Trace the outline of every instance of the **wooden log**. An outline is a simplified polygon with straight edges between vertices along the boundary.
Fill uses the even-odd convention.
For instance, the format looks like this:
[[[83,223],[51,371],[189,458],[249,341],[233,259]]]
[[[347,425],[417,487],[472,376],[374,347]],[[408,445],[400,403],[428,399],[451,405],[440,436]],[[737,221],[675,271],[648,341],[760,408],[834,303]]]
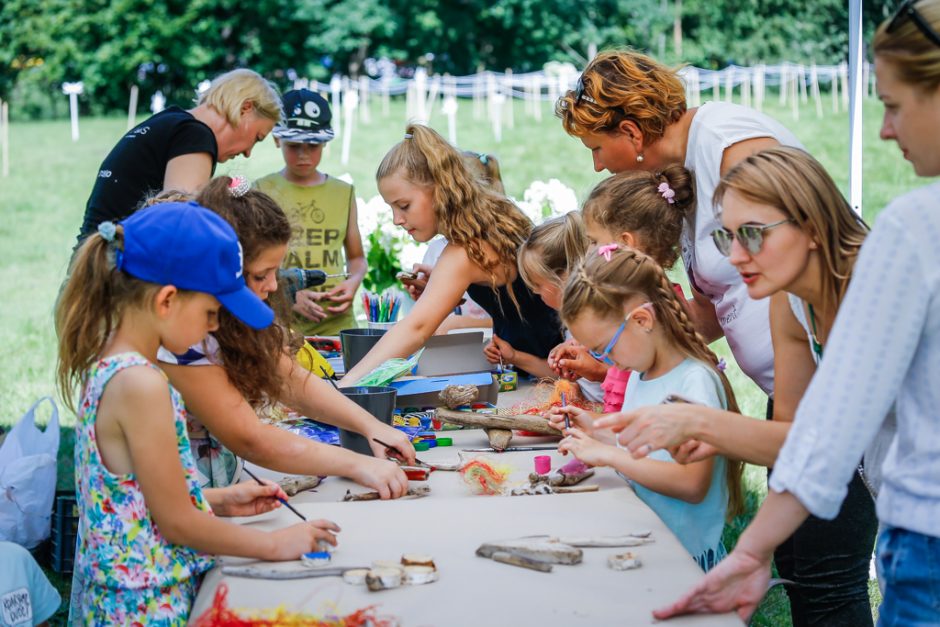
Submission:
[[[283,479],[278,483],[288,496],[293,496],[301,492],[315,488],[320,484],[321,480],[319,476],[300,476]]]
[[[541,417],[523,414],[507,416],[503,416],[470,412],[462,412],[454,411],[439,407],[435,412],[437,417],[444,422],[457,425],[489,429],[515,429],[524,430],[543,435],[561,435],[560,431],[551,426],[547,420]]]
[[[509,446],[513,434],[511,430],[505,429],[495,429],[491,428],[485,430],[487,436],[491,447],[500,452],[505,450]]]
[[[551,572],[553,568],[553,564],[539,560],[533,559],[520,555],[508,552],[494,552],[491,557],[492,560],[498,562],[525,568],[541,572]]]
[[[540,536],[489,542],[481,544],[476,551],[477,556],[491,558],[496,553],[508,553],[551,564],[565,564],[569,565],[581,563],[583,556],[583,551],[578,548],[556,542],[550,542],[548,537]]]
[[[342,499],[343,502],[362,501],[370,501],[381,499],[379,492],[373,491],[355,494],[348,490]],[[417,486],[409,488],[406,495],[400,498],[420,498],[426,496],[430,493],[430,486]]]

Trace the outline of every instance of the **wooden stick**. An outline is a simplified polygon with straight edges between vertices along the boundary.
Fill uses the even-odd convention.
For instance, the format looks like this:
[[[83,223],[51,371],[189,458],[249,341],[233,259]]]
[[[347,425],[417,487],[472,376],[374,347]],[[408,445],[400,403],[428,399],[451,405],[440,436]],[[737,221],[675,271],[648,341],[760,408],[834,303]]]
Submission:
[[[361,568],[369,568],[351,566],[345,567],[306,568],[287,570],[281,570],[274,568],[259,566],[233,566],[222,566],[222,575],[255,579],[278,580],[288,580],[321,577],[342,576],[346,571]]]
[[[560,431],[551,426],[547,420],[541,417],[522,414],[507,416],[502,416],[472,412],[462,412],[450,410],[443,408],[438,408],[434,411],[438,418],[447,423],[465,426],[496,429],[524,430],[543,435],[561,435]]]
[[[541,572],[551,572],[553,568],[552,564],[529,558],[519,555],[507,552],[497,552],[492,554],[491,559],[497,562],[503,563]]]

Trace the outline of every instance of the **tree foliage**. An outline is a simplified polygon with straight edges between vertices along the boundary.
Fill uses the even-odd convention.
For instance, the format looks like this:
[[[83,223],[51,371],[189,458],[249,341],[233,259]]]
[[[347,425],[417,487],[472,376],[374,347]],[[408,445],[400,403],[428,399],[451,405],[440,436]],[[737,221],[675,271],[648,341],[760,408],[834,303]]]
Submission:
[[[844,0],[609,0],[258,0],[252,3],[227,0],[4,0],[0,5],[0,97],[19,99],[22,111],[36,115],[49,112],[51,102],[61,102],[61,82],[84,80],[83,106],[97,112],[124,109],[130,85],[139,85],[143,103],[159,88],[172,103],[191,103],[197,83],[236,66],[251,67],[285,87],[294,74],[325,80],[335,73],[356,75],[365,71],[365,59],[386,56],[405,69],[425,63],[431,71],[465,75],[481,68],[522,72],[540,69],[547,61],[568,61],[582,67],[591,47],[630,46],[651,52],[669,63],[684,62],[706,67],[781,61],[832,63],[846,58],[848,9]],[[865,0],[866,31],[885,17],[885,1]],[[681,56],[674,45],[674,17],[680,10]]]

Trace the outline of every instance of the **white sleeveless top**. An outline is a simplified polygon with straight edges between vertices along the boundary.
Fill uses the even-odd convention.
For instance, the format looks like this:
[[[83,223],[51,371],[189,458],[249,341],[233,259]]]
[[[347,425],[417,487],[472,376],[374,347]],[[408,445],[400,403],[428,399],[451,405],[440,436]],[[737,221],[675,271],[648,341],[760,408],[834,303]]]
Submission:
[[[697,205],[693,221],[687,221],[681,242],[681,255],[692,282],[715,306],[719,323],[723,330],[736,360],[742,370],[768,394],[773,393],[773,353],[769,322],[769,299],[751,300],[738,272],[716,248],[711,238],[711,232],[722,225],[712,204],[712,197],[721,177],[720,169],[724,150],[730,146],[745,140],[763,137],[773,138],[782,145],[803,148],[796,137],[777,121],[750,108],[731,103],[707,102],[698,108],[690,126],[685,165],[695,177]]]

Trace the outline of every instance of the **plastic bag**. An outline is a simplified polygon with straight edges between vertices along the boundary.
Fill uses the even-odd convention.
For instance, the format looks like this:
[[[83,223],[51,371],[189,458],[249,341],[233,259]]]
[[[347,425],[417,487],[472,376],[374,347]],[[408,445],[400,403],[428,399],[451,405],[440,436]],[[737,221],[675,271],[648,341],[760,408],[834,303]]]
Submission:
[[[29,549],[34,547],[49,536],[53,503],[56,489],[57,459],[60,436],[57,406],[51,397],[43,397],[29,409],[7,435],[0,448],[0,539],[15,542]],[[44,432],[35,425],[35,412],[40,403],[47,400],[52,406],[52,414]]]

